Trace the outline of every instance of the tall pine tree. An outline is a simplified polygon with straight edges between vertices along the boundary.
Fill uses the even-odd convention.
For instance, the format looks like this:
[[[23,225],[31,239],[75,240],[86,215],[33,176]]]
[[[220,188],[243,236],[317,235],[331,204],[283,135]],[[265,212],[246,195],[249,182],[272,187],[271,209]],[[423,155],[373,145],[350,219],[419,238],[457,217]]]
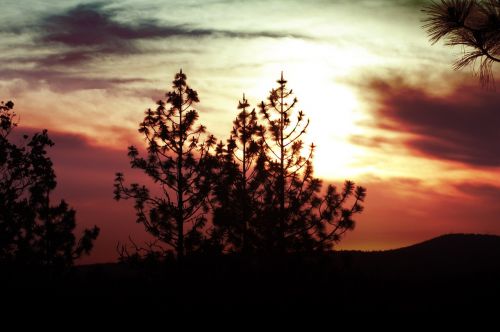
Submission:
[[[212,170],[215,164],[211,151],[216,142],[213,136],[204,139],[205,127],[201,125],[195,126],[199,116],[197,111],[193,108],[199,101],[197,92],[189,87],[186,82],[187,76],[181,70],[176,74],[172,84],[172,90],[166,94],[166,101],[158,100],[156,110],[148,109],[138,131],[144,135],[147,145],[147,158],[141,157],[137,148],[133,146],[129,147],[130,167],[142,170],[159,186],[161,196],[154,196],[146,186],[135,183],[128,187],[124,186],[124,175],[118,172],[115,181],[115,199],[134,199],[138,223],[142,223],[148,232],[167,245],[174,248],[179,260],[183,258],[187,252],[194,252],[203,242],[203,232],[207,221],[206,214],[208,210],[207,197],[210,191]]]
[[[302,111],[296,111],[297,100],[287,86],[282,72],[277,88],[270,91],[267,103],[260,103],[260,111],[267,125],[267,132],[262,137],[268,152],[268,175],[265,188],[265,208],[261,210],[260,218],[263,222],[264,247],[278,252],[318,250],[331,248],[346,231],[353,229],[354,225],[353,215],[362,211],[362,203],[366,195],[366,190],[362,187],[356,187],[351,181],[346,181],[342,190],[338,193],[335,186],[329,185],[325,195],[321,196],[322,181],[313,177],[312,159],[315,146],[312,143],[308,152],[303,154],[304,146],[302,138],[306,132],[309,122]],[[349,203],[352,196],[352,206],[348,208],[344,206]]]

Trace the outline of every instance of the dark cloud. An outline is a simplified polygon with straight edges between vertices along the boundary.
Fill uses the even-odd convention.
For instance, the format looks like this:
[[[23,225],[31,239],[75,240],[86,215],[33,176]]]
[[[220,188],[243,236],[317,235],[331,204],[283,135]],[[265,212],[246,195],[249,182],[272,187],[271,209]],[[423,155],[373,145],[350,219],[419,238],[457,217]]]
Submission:
[[[468,195],[479,199],[485,201],[489,201],[497,203],[500,199],[500,187],[498,186],[486,183],[466,182],[454,185],[458,190]]]
[[[464,84],[459,86],[449,94],[437,96],[429,93],[426,89],[407,85],[401,78],[387,81],[375,80],[366,88],[376,93],[378,103],[375,118],[375,128],[412,135],[403,144],[415,152],[422,154],[429,158],[435,158],[460,162],[475,166],[500,166],[500,111],[498,107],[500,103],[500,94],[495,91],[483,90],[479,86]],[[377,136],[372,143],[367,143],[366,139],[360,143],[377,148],[388,140]]]
[[[82,4],[75,7],[62,14],[48,16],[43,19],[39,27],[41,32],[40,40],[44,42],[56,43],[73,48],[84,47],[95,47],[98,52],[103,53],[114,54],[126,52],[128,53],[135,50],[135,45],[131,42],[142,39],[165,38],[176,36],[189,36],[198,37],[209,35],[210,31],[198,30],[191,30],[178,26],[160,26],[154,23],[145,23],[141,22],[134,24],[123,23],[115,20],[116,11],[105,7],[102,3],[96,3],[92,4]]]
[[[383,147],[388,145],[392,145],[396,143],[396,141],[397,140],[388,138],[381,136],[367,137],[360,135],[353,135],[350,137],[350,141],[354,144],[363,146],[371,148],[383,148]]]
[[[116,171],[129,168],[128,164],[127,149],[127,145],[135,141],[136,132],[121,128],[121,132],[115,127],[116,135],[123,137],[129,136],[128,139],[123,139],[124,145],[119,149],[111,148],[99,145],[89,137],[82,134],[63,132],[48,129],[48,134],[51,140],[55,143],[53,147],[49,148],[49,155],[54,161],[55,169],[60,168],[64,172],[71,172],[75,175],[81,173],[106,172],[113,175]],[[41,132],[41,128],[22,127],[22,123],[15,131],[14,136],[17,140],[23,135],[33,136],[36,132]],[[97,191],[93,196],[96,197],[102,197]]]
[[[107,7],[101,3],[81,4],[64,13],[45,17],[39,27],[41,33],[40,38],[41,42],[55,43],[72,48],[93,48],[98,54],[118,54],[129,53],[137,51],[135,41],[140,40],[178,37],[197,38],[208,37],[255,38],[259,37],[278,38],[288,37],[307,38],[303,36],[273,32],[251,32],[196,28],[185,25],[170,25],[155,21],[144,21],[125,23],[116,20],[117,10]],[[63,55],[62,60],[88,60],[88,54],[79,59],[72,53]]]
[[[91,60],[95,57],[95,53],[92,51],[78,50],[80,51],[68,51],[47,56],[40,58],[35,60],[38,66],[43,68],[59,66],[60,67],[64,67],[77,65]]]

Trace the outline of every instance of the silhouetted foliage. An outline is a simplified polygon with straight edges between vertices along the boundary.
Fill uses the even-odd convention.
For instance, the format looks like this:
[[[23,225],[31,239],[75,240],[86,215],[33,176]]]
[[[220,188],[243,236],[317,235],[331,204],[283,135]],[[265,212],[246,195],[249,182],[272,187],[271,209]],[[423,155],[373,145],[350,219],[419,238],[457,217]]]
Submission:
[[[156,110],[148,109],[138,131],[144,135],[147,145],[147,158],[141,157],[137,148],[133,146],[129,147],[130,167],[142,170],[157,183],[161,192],[160,196],[155,195],[145,186],[134,183],[129,187],[124,186],[124,177],[122,173],[117,173],[115,181],[115,199],[134,199],[138,223],[142,223],[148,232],[169,246],[174,248],[179,260],[187,253],[195,252],[203,242],[203,233],[207,221],[206,214],[208,210],[207,197],[210,191],[211,175],[216,160],[210,154],[216,143],[214,136],[204,139],[205,126],[194,127],[199,115],[193,107],[199,100],[197,92],[189,87],[186,82],[186,75],[180,70],[173,81],[172,90],[166,94],[166,101],[158,100]]]
[[[354,228],[354,214],[362,213],[366,190],[347,180],[341,191],[330,184],[325,193],[321,193],[322,181],[313,177],[312,159],[314,147],[304,156],[302,138],[309,124],[302,111],[295,112],[297,100],[286,87],[286,81],[281,77],[278,88],[271,91],[267,104],[262,101],[260,109],[266,129],[259,122],[254,108],[251,112],[245,95],[238,105],[239,112],[226,145],[221,142],[217,146],[213,135],[206,138],[204,126],[194,127],[199,114],[192,107],[199,101],[197,93],[186,84],[186,76],[180,71],[175,77],[172,91],[167,93],[167,101],[158,100],[156,110],[148,109],[138,131],[145,136],[147,147],[147,158],[141,157],[136,146],[129,147],[130,167],[141,169],[159,185],[160,195],[153,195],[146,186],[134,183],[127,187],[122,173],[117,173],[115,181],[115,199],[133,199],[139,223],[158,240],[141,247],[132,242],[130,246],[117,246],[122,260],[135,262],[161,260],[172,253],[166,248],[173,248],[179,260],[187,253],[220,253],[224,250],[248,253],[304,251],[331,249],[345,232]],[[212,226],[207,226],[209,206],[213,213]]]
[[[142,246],[138,245],[129,235],[129,244],[127,245],[117,244],[118,259],[120,263],[126,263],[132,266],[142,269],[146,267],[155,267],[162,265],[168,261],[174,261],[175,258],[172,251],[162,246],[159,239],[153,241],[147,242]]]
[[[237,110],[241,110],[234,121],[230,137],[226,146],[220,143],[217,148],[217,155],[219,163],[219,172],[214,190],[215,202],[213,221],[214,225],[214,231],[211,236],[217,238],[219,242],[230,245],[231,250],[247,252],[254,251],[259,244],[256,240],[258,232],[256,228],[258,223],[257,217],[263,192],[262,188],[266,175],[265,162],[266,158],[265,151],[261,137],[262,128],[259,124],[255,110],[247,110],[250,106],[244,95],[242,99],[238,104]]]
[[[280,252],[289,251],[303,251],[329,249],[338,241],[345,232],[354,228],[353,216],[363,210],[362,204],[366,195],[365,188],[355,186],[353,182],[347,180],[339,193],[335,186],[329,185],[324,196],[320,196],[322,184],[321,180],[313,177],[312,159],[314,148],[312,143],[307,154],[303,155],[304,144],[301,138],[305,133],[309,123],[302,111],[296,111],[297,98],[293,97],[292,89],[288,91],[283,74],[277,82],[280,86],[271,90],[267,103],[260,103],[260,110],[267,125],[267,132],[262,137],[267,150],[268,157],[263,209],[259,210],[263,243],[263,248]],[[345,207],[351,197],[355,200],[350,208]]]
[[[0,104],[0,118],[1,122],[0,133],[0,262],[23,265],[43,265],[53,267],[64,267],[71,266],[74,260],[91,251],[93,244],[99,233],[99,228],[85,229],[82,237],[77,241],[73,233],[76,225],[75,220],[75,211],[69,207],[64,200],[54,206],[50,206],[50,193],[55,189],[57,184],[52,162],[47,155],[47,149],[55,144],[48,137],[47,130],[34,134],[30,139],[26,134],[22,138],[22,142],[19,146],[9,141],[9,135],[17,125],[12,101]]]
[[[483,85],[488,85],[492,80],[492,64],[495,62],[500,62],[500,0],[442,0],[439,2],[434,2],[430,5],[425,7],[423,11],[427,16],[424,27],[427,29],[430,39],[433,44],[445,37],[447,45],[453,46],[458,45],[464,47],[464,53],[462,57],[455,62],[455,69],[460,69],[469,65],[475,65],[476,61],[479,61],[479,74],[480,80]]]
[[[378,252],[346,251],[281,256],[276,258],[269,255],[243,260],[237,255],[226,255],[185,261],[184,268],[179,270],[175,264],[157,265],[140,264],[140,270],[129,264],[98,264],[78,266],[62,280],[45,280],[38,274],[22,274],[22,278],[5,278],[7,273],[0,273],[0,292],[4,306],[1,311],[6,318],[10,313],[53,312],[55,308],[62,315],[84,312],[88,314],[107,314],[115,308],[118,315],[133,316],[139,313],[149,317],[164,315],[212,315],[248,316],[249,311],[255,317],[284,314],[300,317],[329,317],[333,312],[347,315],[400,313],[424,315],[430,313],[434,316],[449,312],[454,318],[459,313],[496,318],[500,305],[498,301],[500,294],[500,236],[494,236],[457,234],[444,236],[406,248]]]

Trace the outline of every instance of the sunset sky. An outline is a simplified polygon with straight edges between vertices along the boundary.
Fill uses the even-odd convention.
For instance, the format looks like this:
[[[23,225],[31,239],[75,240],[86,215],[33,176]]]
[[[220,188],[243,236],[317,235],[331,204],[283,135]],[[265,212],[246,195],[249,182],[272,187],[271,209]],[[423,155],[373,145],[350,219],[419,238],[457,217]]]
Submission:
[[[236,106],[243,93],[254,107],[265,98],[282,72],[299,100],[299,107],[312,120],[306,140],[316,143],[317,149],[314,162],[317,177],[338,184],[348,178],[368,188],[365,213],[357,217],[357,226],[337,247],[347,249],[389,249],[411,244],[445,233],[460,232],[500,234],[500,95],[498,90],[481,88],[471,69],[455,72],[451,64],[462,51],[442,44],[431,45],[422,24],[424,0],[316,0],[247,1],[233,0],[62,1],[4,0],[0,6],[0,100],[13,100],[20,119],[18,131],[30,133],[46,128],[56,144],[51,151],[58,180],[57,197],[66,199],[77,211],[77,222],[82,228],[97,224],[102,230],[92,255],[81,262],[107,262],[116,259],[116,243],[126,241],[129,235],[138,242],[146,238],[143,227],[135,223],[133,203],[113,201],[113,180],[115,171],[122,171],[132,179],[140,179],[140,174],[129,169],[126,146],[144,144],[137,128],[145,110],[168,91],[174,75],[180,68],[187,74],[189,85],[198,91],[200,120],[218,139],[226,140],[237,112]]]

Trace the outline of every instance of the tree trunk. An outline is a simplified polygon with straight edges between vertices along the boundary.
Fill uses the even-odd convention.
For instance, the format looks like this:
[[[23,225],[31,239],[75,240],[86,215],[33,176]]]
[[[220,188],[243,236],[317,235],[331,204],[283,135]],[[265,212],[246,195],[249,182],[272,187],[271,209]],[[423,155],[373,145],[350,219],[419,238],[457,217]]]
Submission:
[[[279,194],[280,200],[279,204],[280,209],[279,218],[279,231],[278,248],[280,252],[285,251],[285,185],[284,150],[284,109],[283,105],[284,101],[284,90],[283,83],[281,83],[280,110],[280,162],[279,185]],[[281,82],[283,82],[283,73],[281,73]]]
[[[184,222],[183,213],[183,176],[182,172],[183,144],[182,112],[182,100],[179,107],[179,147],[177,159],[177,227],[178,231],[177,248],[176,247],[177,252],[178,260],[181,261],[183,260],[185,251],[184,248],[184,233],[183,226]],[[182,98],[182,92],[179,88],[179,94]]]

